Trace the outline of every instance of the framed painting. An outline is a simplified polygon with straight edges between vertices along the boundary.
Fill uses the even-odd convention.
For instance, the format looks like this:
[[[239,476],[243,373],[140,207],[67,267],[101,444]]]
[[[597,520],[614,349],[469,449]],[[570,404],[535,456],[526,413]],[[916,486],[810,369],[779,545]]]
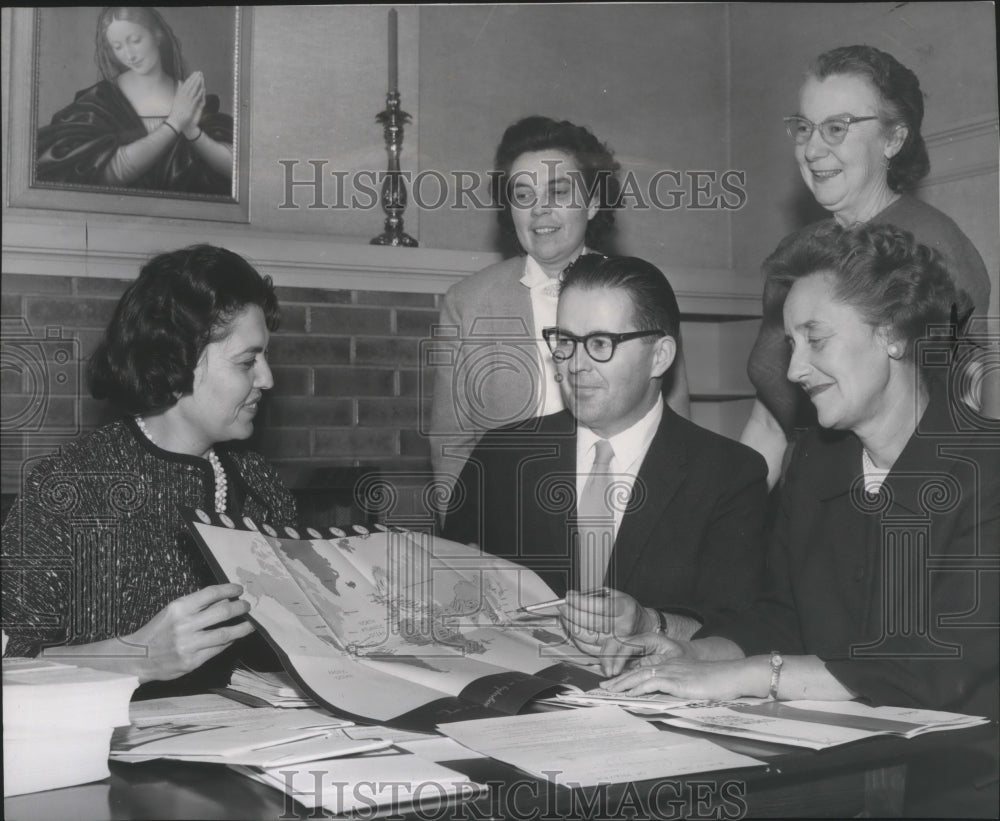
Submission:
[[[227,6],[174,7],[59,7],[12,10],[10,151],[8,157],[10,206],[239,222],[249,222],[249,156],[251,8]]]

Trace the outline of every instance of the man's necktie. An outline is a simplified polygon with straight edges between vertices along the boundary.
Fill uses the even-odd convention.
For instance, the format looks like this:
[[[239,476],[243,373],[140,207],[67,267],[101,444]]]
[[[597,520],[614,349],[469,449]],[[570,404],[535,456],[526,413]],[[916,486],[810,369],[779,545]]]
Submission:
[[[611,462],[615,454],[609,441],[603,439],[596,442],[595,456],[591,472],[585,484],[577,505],[578,524],[578,538],[576,558],[577,573],[576,581],[579,590],[590,590],[602,587],[614,542],[614,513],[609,494],[614,478],[611,472]]]

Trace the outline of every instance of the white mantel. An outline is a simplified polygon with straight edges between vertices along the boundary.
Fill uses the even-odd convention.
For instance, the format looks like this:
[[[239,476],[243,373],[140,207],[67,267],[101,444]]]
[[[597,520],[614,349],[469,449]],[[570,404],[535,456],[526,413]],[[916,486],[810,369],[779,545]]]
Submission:
[[[248,225],[141,218],[78,213],[7,209],[3,218],[2,273],[126,279],[134,278],[142,262],[154,253],[203,242],[224,246],[244,255],[281,286],[428,293],[443,293],[454,282],[501,259],[499,253],[371,246],[361,239],[328,238],[313,234],[261,231]],[[760,282],[725,269],[661,267],[676,291],[682,313],[722,316],[754,316],[760,313]]]

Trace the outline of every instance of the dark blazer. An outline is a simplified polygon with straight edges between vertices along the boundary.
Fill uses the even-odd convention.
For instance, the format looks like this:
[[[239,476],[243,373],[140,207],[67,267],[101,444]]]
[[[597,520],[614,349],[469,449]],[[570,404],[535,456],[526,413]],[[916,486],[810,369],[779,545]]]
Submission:
[[[998,709],[998,603],[1000,587],[1000,435],[986,431],[970,433],[955,429],[962,413],[953,413],[941,395],[935,395],[877,495],[862,495],[861,442],[852,434],[813,431],[798,444],[786,480],[769,556],[766,591],[747,613],[706,625],[701,635],[721,635],[736,641],[748,656],[776,649],[789,654],[815,654],[825,661],[830,672],[848,688],[872,703],[949,710],[996,717]]]
[[[742,608],[752,601],[764,563],[763,538],[766,492],[764,459],[747,447],[688,422],[665,406],[662,421],[641,466],[613,548],[606,584],[633,596],[642,604],[676,612]],[[477,543],[488,552],[518,561],[540,573],[559,596],[573,585],[571,550],[576,504],[576,420],[566,411],[488,432],[476,447],[462,473],[444,523],[443,536],[457,541]]]

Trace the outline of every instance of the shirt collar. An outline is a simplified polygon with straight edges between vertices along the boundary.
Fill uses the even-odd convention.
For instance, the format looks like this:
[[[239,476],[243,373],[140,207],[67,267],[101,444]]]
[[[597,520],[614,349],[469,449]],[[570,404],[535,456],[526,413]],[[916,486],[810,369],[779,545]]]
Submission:
[[[664,411],[663,395],[658,395],[654,406],[640,419],[627,429],[609,438],[614,454],[612,464],[616,471],[630,471],[645,455],[660,425]],[[588,465],[593,463],[593,451],[598,440],[602,438],[593,431],[581,424],[578,428],[578,460],[581,465]]]
[[[532,290],[545,288],[559,281],[559,278],[549,277],[535,259],[529,255],[525,255],[524,273],[520,281],[524,285]],[[590,253],[589,249],[585,248],[581,251],[581,255]]]

